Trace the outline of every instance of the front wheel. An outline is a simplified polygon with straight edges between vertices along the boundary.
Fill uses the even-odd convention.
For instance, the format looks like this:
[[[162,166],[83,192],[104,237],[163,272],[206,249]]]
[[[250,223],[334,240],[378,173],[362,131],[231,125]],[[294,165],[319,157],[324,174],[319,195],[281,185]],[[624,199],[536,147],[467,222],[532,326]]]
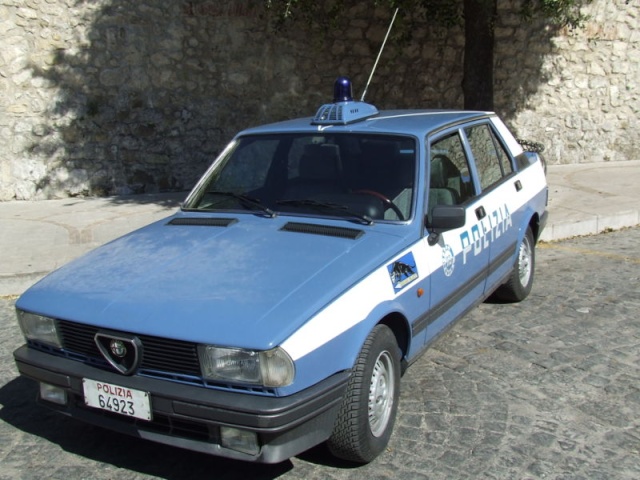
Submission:
[[[386,325],[377,325],[366,340],[354,367],[332,434],[327,443],[331,452],[339,458],[360,463],[368,463],[380,454],[386,447],[392,432],[398,405],[400,378],[400,352],[394,335]]]
[[[512,302],[518,302],[524,300],[529,294],[533,285],[535,265],[535,245],[531,228],[529,226],[520,245],[517,255],[515,266],[508,281],[497,290],[496,294],[499,299]]]

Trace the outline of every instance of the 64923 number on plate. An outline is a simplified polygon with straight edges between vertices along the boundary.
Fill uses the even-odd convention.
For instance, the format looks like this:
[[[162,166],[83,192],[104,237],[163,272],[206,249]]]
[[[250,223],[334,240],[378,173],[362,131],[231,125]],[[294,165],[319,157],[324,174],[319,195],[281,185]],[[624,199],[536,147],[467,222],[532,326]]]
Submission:
[[[149,394],[146,392],[104,382],[83,378],[84,401],[86,405],[119,414],[146,420],[151,420],[151,414]]]

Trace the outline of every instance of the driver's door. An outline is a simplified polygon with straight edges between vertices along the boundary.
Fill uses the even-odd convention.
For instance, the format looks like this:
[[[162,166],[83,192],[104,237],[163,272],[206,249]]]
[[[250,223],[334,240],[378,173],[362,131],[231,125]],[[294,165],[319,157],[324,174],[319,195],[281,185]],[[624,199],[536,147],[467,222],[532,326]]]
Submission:
[[[429,187],[427,203],[427,227],[423,238],[430,264],[435,266],[431,274],[430,303],[431,307],[428,316],[422,321],[427,330],[425,340],[428,342],[472,306],[483,295],[490,251],[486,242],[485,226],[478,217],[482,201],[476,194],[478,189],[472,173],[459,129],[455,129],[429,141],[428,157]],[[440,233],[437,237],[437,242],[429,241],[429,218],[435,205],[459,205],[465,209],[465,226]]]

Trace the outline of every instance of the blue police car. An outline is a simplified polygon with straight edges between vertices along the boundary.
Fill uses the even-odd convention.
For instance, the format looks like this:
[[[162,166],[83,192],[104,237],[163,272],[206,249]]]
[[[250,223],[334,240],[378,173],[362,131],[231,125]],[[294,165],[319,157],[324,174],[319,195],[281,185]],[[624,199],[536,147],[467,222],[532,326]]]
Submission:
[[[39,401],[65,414],[104,427],[154,441],[219,456],[263,463],[280,462],[324,441],[336,456],[362,464],[382,453],[392,433],[403,371],[453,322],[491,294],[517,302],[528,296],[534,279],[535,245],[546,221],[547,185],[540,157],[525,153],[497,115],[488,112],[429,110],[378,111],[373,105],[352,99],[349,80],[340,77],[334,89],[334,102],[320,107],[315,116],[248,129],[239,133],[217,158],[175,215],[118,239],[57,270],[26,291],[16,303],[17,317],[27,343],[13,353],[20,373],[39,382]]]

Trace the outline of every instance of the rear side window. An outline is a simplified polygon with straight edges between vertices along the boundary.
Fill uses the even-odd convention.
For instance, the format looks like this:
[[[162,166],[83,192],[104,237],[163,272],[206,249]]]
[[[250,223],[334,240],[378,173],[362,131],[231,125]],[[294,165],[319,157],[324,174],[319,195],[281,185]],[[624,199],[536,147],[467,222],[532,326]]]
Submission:
[[[474,158],[480,182],[481,187],[483,191],[491,187],[500,182],[502,178],[512,173],[513,169],[511,162],[505,150],[487,123],[470,127],[464,129],[466,135]]]

